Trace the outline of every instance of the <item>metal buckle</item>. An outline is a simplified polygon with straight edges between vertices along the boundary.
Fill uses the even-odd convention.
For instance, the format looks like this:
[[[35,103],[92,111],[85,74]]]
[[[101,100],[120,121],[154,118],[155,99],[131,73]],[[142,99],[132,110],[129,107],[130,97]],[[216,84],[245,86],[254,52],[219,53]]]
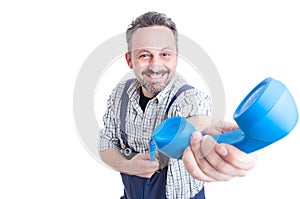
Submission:
[[[130,148],[125,148],[123,151],[124,155],[128,157],[131,155],[132,151]]]
[[[128,148],[124,148],[126,149],[121,149],[120,151],[124,156],[124,157],[129,160],[136,154],[132,152],[132,149]]]

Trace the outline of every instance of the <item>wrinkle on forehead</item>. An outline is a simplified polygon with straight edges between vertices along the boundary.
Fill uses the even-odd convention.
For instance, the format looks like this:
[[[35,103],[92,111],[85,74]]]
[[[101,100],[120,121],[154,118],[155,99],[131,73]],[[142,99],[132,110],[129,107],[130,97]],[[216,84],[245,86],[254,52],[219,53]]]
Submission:
[[[132,51],[136,50],[145,49],[165,49],[169,50],[173,52],[176,52],[176,43],[174,35],[172,31],[168,28],[164,26],[153,26],[149,27],[146,27],[137,29],[134,33],[132,37],[131,46]]]

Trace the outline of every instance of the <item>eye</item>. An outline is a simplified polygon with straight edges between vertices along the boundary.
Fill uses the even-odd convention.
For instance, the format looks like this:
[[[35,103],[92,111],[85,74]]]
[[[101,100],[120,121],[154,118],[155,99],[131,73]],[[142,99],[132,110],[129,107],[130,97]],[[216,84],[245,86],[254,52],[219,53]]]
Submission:
[[[167,52],[162,52],[162,56],[167,57],[167,56],[171,56],[171,53]]]
[[[140,58],[145,58],[150,57],[150,54],[146,53],[142,53],[144,54],[140,54],[139,57]]]

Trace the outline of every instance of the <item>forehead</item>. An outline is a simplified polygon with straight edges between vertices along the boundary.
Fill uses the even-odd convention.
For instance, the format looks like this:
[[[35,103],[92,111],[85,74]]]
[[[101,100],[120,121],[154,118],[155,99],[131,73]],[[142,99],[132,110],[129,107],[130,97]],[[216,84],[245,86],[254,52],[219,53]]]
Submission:
[[[172,31],[168,28],[164,26],[152,26],[150,27],[146,27],[137,29],[133,34],[132,36],[131,45],[132,50],[149,49],[153,48],[156,49],[164,49],[166,48],[173,51],[176,51],[176,43],[174,35]]]

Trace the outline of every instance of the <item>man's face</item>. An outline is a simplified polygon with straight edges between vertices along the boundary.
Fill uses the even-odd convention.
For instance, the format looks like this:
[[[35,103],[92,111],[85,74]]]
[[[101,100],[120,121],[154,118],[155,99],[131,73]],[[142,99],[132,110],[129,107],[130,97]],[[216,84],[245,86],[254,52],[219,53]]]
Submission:
[[[140,28],[133,33],[131,43],[131,52],[128,54],[126,54],[126,59],[128,64],[130,68],[132,68],[137,79],[141,84],[144,95],[148,97],[152,97],[162,90],[171,80],[175,74],[177,63],[177,58],[176,43],[175,38],[172,31],[168,28],[164,26],[152,26],[150,27]]]

